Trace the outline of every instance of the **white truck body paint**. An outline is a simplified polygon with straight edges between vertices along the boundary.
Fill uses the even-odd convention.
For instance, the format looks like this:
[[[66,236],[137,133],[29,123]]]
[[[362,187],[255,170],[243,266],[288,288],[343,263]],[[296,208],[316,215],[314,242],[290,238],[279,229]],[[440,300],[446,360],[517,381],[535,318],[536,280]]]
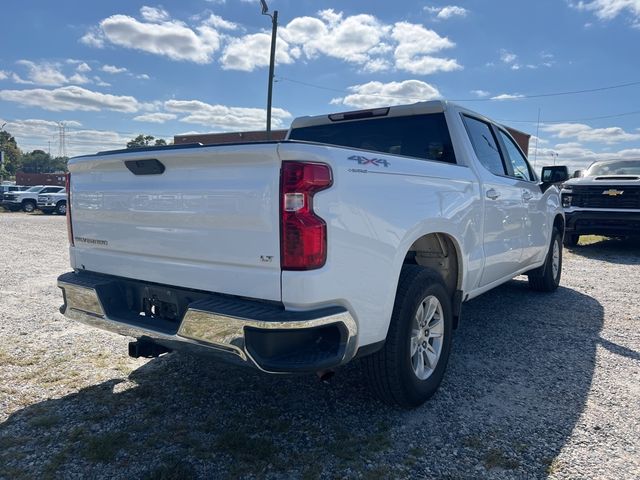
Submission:
[[[386,338],[402,263],[413,242],[430,233],[445,233],[455,245],[460,268],[457,287],[467,300],[543,263],[549,248],[554,219],[563,213],[555,186],[542,193],[538,183],[493,175],[479,163],[460,114],[472,113],[447,102],[429,102],[405,107],[391,107],[389,116],[437,112],[444,112],[458,165],[397,155],[304,142],[262,143],[137,152],[113,153],[72,159],[68,164],[71,175],[71,206],[74,236],[88,241],[78,241],[70,248],[73,268],[170,285],[265,300],[281,301],[288,310],[307,310],[324,306],[345,306],[357,323],[359,348]],[[332,169],[334,185],[314,196],[314,211],[327,222],[327,264],[313,271],[284,271],[280,270],[279,189],[281,162],[289,160],[327,163]],[[134,175],[124,167],[124,160],[157,158],[167,169],[162,175]],[[359,155],[386,160],[389,166],[359,165],[348,157]],[[327,123],[326,116],[297,119],[292,127]],[[496,201],[486,197],[491,188],[501,193]],[[92,239],[108,243],[90,243]]]

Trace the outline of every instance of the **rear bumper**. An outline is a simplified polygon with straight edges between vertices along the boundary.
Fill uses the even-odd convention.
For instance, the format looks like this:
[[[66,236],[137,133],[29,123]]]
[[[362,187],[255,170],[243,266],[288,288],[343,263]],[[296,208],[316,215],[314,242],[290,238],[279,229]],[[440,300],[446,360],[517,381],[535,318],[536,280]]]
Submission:
[[[65,316],[91,326],[126,336],[149,339],[170,349],[183,349],[197,353],[212,354],[235,363],[240,362],[270,373],[312,372],[338,366],[351,360],[356,353],[357,329],[355,321],[344,307],[332,307],[300,312],[288,311],[281,305],[176,288],[104,275],[71,272],[58,277],[58,285],[63,291],[64,303],[60,310]],[[176,300],[178,314],[173,321],[140,314],[139,307],[145,295]]]
[[[573,234],[616,235],[629,235],[640,234],[640,212],[606,211],[577,210],[573,211],[565,212],[566,230],[566,234]]]

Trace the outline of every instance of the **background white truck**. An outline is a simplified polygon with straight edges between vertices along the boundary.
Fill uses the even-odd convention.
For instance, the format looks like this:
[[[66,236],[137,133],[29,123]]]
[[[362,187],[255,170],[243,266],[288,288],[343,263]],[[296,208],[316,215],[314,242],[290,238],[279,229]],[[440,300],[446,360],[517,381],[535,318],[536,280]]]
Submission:
[[[576,246],[581,236],[592,234],[619,237],[640,235],[640,160],[626,159],[595,162],[580,177],[572,179],[564,183],[562,191],[562,202],[565,209],[566,225],[565,246]]]
[[[270,373],[327,372],[359,356],[375,392],[386,402],[408,407],[420,404],[433,394],[443,377],[462,303],[524,272],[535,290],[551,291],[558,287],[561,273],[564,220],[558,189],[541,184],[520,149],[503,127],[478,114],[449,103],[437,101],[394,107],[295,119],[286,141],[204,147],[186,146],[108,152],[70,159],[68,214],[72,271],[59,277],[58,283],[64,294],[63,313],[72,319],[139,339],[130,344],[130,355],[153,357],[170,350],[188,349],[245,363]]]

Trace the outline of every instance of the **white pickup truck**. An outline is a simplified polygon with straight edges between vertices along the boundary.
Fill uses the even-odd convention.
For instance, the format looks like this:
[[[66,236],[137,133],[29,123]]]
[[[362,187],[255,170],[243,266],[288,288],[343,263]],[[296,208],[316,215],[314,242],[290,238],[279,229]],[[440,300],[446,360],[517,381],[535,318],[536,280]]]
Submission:
[[[215,354],[272,373],[317,372],[322,375],[358,357],[375,392],[387,403],[410,407],[421,404],[435,392],[443,377],[462,303],[523,273],[534,290],[554,291],[561,275],[564,216],[557,187],[541,184],[517,144],[502,126],[480,115],[446,102],[437,101],[295,119],[285,141],[208,146],[192,145],[107,152],[70,159],[68,210],[71,264],[73,271],[60,276],[57,282],[65,297],[61,312],[71,319],[138,339],[129,346],[129,355],[151,357],[176,349]]]

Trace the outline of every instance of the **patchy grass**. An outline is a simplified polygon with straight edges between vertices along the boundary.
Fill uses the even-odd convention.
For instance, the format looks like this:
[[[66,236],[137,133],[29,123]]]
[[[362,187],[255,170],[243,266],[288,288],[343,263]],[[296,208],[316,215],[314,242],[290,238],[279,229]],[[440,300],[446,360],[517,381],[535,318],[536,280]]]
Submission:
[[[150,471],[141,478],[144,480],[190,480],[196,478],[196,473],[191,464],[179,459],[171,457],[163,462],[160,466]]]
[[[484,464],[487,469],[500,468],[508,470],[513,470],[519,467],[521,465],[518,461],[507,456],[504,452],[497,448],[491,448],[484,456]]]
[[[215,447],[222,451],[229,453],[235,460],[246,462],[256,462],[267,463],[273,460],[276,453],[276,447],[272,440],[268,438],[263,438],[251,437],[242,432],[234,430],[228,430],[220,435],[215,443]]]
[[[118,452],[128,445],[129,435],[125,432],[108,432],[87,438],[81,450],[82,455],[89,461],[100,462],[107,462],[113,460]]]
[[[30,354],[29,356],[21,357],[17,357],[9,353],[4,350],[0,350],[0,366],[9,366],[26,367],[35,365],[39,360],[38,354]]]
[[[53,480],[59,478],[61,478],[58,472],[63,465],[71,458],[71,447],[67,445],[60,451],[55,454],[49,461],[45,467],[43,473],[43,479],[48,480]]]
[[[482,437],[477,436],[473,435],[467,435],[462,440],[462,444],[467,447],[477,450],[481,450],[484,446],[485,442]]]
[[[597,243],[603,241],[607,239],[607,237],[595,235],[581,235],[579,241],[579,245],[589,245]]]
[[[379,425],[377,430],[367,435],[355,436],[351,433],[339,427],[336,428],[336,433],[334,437],[334,441],[327,445],[327,450],[339,459],[349,462],[356,462],[371,455],[388,449],[392,444],[390,435],[390,431],[387,425]]]
[[[362,472],[364,480],[385,480],[394,477],[394,473],[397,475],[397,472],[394,472],[390,467],[386,465],[382,465],[374,468],[370,470],[366,470]]]
[[[28,422],[30,426],[37,428],[51,428],[59,424],[61,420],[61,417],[55,414],[49,414],[45,413],[45,414],[40,415],[30,418]]]
[[[23,445],[29,442],[29,438],[25,436],[17,436],[19,435],[13,436],[10,435],[6,436],[0,436],[0,452],[5,450]]]
[[[542,460],[543,464],[547,465],[545,471],[547,475],[552,475],[558,473],[562,468],[562,462],[560,461],[556,458],[547,458]]]

